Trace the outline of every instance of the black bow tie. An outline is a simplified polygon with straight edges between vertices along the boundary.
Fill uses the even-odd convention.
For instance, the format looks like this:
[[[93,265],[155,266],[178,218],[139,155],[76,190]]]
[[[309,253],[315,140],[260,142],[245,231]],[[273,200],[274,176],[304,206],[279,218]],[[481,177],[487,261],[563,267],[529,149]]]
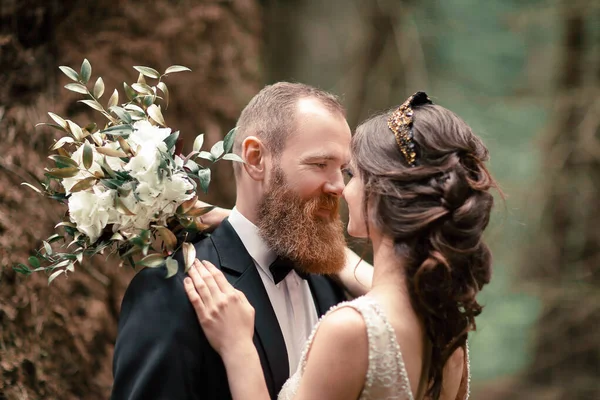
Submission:
[[[274,283],[277,284],[281,282],[288,275],[290,271],[295,270],[298,275],[303,279],[305,279],[309,276],[306,273],[299,271],[295,268],[294,263],[290,260],[286,258],[281,257],[277,257],[273,263],[268,267],[273,277]]]

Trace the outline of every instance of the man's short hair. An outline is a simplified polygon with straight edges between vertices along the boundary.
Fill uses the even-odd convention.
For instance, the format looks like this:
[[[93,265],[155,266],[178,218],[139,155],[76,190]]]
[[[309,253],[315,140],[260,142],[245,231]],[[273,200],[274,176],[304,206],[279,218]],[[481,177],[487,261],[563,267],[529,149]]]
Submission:
[[[236,136],[233,151],[239,155],[241,151],[241,144],[247,136],[255,136],[263,142],[269,151],[273,152],[276,156],[284,149],[287,138],[295,131],[297,126],[296,115],[297,104],[300,99],[312,98],[318,101],[333,114],[339,114],[345,118],[345,110],[336,96],[316,88],[300,83],[279,82],[265,87],[258,94],[254,96],[242,112],[237,122]]]

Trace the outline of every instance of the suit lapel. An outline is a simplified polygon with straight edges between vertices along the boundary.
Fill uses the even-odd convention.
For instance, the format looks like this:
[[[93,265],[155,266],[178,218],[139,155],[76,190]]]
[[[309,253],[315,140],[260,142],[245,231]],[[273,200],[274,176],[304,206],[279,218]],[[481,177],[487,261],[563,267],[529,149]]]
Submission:
[[[259,354],[265,377],[270,376],[272,380],[266,379],[272,399],[276,397],[278,392],[289,377],[289,369],[287,352],[284,339],[280,329],[278,321],[256,266],[232,226],[225,219],[215,231],[211,237],[218,254],[222,270],[229,282],[237,289],[243,292],[255,310],[255,331],[254,342]]]

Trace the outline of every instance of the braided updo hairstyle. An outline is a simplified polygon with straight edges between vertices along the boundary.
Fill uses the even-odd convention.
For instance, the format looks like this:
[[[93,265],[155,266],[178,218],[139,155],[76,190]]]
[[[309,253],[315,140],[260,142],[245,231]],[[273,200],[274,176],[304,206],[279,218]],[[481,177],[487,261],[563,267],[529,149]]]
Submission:
[[[474,297],[491,278],[491,254],[481,235],[488,224],[494,200],[489,189],[498,187],[483,163],[488,157],[488,150],[467,124],[452,112],[438,105],[425,104],[414,108],[413,132],[418,162],[414,167],[409,166],[402,154],[387,122],[393,110],[371,118],[358,127],[352,143],[353,155],[357,171],[364,184],[365,195],[364,210],[366,219],[385,235],[393,239],[396,253],[406,261],[405,273],[413,307],[424,323],[427,336],[432,343],[427,396],[437,400],[441,393],[443,368],[450,355],[459,347],[465,347],[468,332],[476,329],[475,318],[483,309]]]

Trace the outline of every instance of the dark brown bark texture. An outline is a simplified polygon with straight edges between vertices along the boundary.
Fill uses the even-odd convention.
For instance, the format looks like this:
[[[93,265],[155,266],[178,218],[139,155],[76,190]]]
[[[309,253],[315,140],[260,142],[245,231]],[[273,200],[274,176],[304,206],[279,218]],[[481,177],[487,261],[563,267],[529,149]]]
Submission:
[[[122,82],[135,82],[138,76],[132,65],[143,65],[162,70],[173,64],[185,65],[194,71],[169,76],[166,82],[171,93],[171,105],[164,113],[168,126],[181,131],[188,150],[196,134],[205,133],[208,147],[233,127],[243,105],[260,89],[262,82],[260,59],[263,14],[258,1],[162,0],[151,1],[115,0],[82,1],[68,0],[0,0],[0,267],[0,399],[107,399],[112,382],[112,355],[121,297],[135,271],[117,267],[117,262],[99,256],[66,278],[60,277],[48,287],[45,273],[25,277],[14,272],[11,266],[26,259],[53,230],[65,211],[65,206],[46,199],[20,184],[25,181],[33,182],[30,174],[42,179],[49,147],[60,134],[44,127],[34,128],[37,122],[51,122],[46,112],[50,111],[81,124],[91,120],[101,122],[101,115],[76,101],[83,98],[62,88],[69,81],[57,67],[64,64],[78,70],[85,57],[93,67],[92,80],[102,75],[106,85],[105,103],[115,87],[123,98]],[[207,200],[227,205],[235,200],[231,163],[224,163],[213,170],[213,180]]]

